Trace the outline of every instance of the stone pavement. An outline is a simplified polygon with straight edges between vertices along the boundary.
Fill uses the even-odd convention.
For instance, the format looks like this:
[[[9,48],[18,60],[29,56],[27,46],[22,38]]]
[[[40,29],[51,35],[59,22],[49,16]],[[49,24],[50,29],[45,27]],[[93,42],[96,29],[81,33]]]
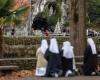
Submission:
[[[20,79],[18,80],[100,80],[100,77],[98,76],[77,76],[75,77],[68,77],[64,78],[66,77],[56,78],[47,78],[41,77],[43,78],[39,77],[31,77]]]

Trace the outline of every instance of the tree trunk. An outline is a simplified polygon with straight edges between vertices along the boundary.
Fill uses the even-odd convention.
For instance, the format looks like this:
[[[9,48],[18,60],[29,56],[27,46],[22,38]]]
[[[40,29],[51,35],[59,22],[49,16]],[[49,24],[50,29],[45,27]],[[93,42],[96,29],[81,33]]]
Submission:
[[[0,58],[4,57],[3,56],[3,37],[2,28],[0,28]]]
[[[85,0],[71,0],[70,11],[70,25],[71,29],[70,27],[71,33],[71,39],[70,37],[73,46],[74,46],[75,53],[76,55],[80,55],[84,54],[86,39],[86,32],[85,28],[86,30],[85,25],[85,13],[86,15],[85,6],[86,8],[85,4]]]

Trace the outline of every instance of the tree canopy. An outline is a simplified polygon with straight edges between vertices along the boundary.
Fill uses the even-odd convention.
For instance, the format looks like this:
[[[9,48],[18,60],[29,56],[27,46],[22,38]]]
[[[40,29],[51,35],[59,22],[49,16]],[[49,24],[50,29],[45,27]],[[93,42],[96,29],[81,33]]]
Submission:
[[[100,22],[100,0],[87,0],[87,12],[91,22]]]
[[[15,4],[16,0],[0,0],[0,26],[3,25],[7,25],[11,24],[16,25],[20,24],[20,23],[24,17],[23,16],[25,13],[25,11],[26,13],[29,8],[29,5],[24,5],[24,4],[21,6],[17,8],[15,8],[15,6],[16,2]],[[23,18],[22,19],[22,17],[23,17]]]

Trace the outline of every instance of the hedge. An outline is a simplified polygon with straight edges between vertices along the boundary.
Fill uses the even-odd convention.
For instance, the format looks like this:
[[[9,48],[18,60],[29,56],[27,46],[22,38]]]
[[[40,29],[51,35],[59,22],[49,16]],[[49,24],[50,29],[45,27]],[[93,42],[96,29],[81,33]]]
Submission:
[[[49,39],[52,37],[4,37],[4,44],[5,42],[4,49],[4,55],[3,53],[4,57],[12,57],[10,58],[15,57],[34,57],[37,49],[38,48],[40,44],[42,39],[47,39],[49,44]],[[63,44],[61,43],[67,40],[69,40],[68,36],[67,38],[63,37],[56,37],[58,41],[59,44]]]
[[[43,39],[47,39],[49,43],[49,39],[54,37],[4,37],[4,42],[9,45],[29,45],[40,44],[41,40]],[[70,39],[69,38],[69,37],[64,38],[66,37],[57,37],[55,38],[59,41],[57,42],[62,42]]]
[[[36,51],[40,44],[42,39],[47,39],[49,44],[50,38],[53,38],[51,37],[4,37],[4,44],[5,42],[4,47],[4,52],[3,57],[6,58],[15,58],[13,57],[18,58],[20,58],[25,57],[23,58],[28,57],[35,57],[35,55]],[[21,68],[19,69],[30,69],[35,68],[36,64],[36,61],[32,60],[21,60],[23,61],[17,60],[19,61],[4,61],[0,62],[0,64],[5,65],[17,65]],[[63,42],[70,39],[68,38],[70,37],[56,37],[56,38],[58,42],[58,43],[62,45]],[[98,37],[94,37],[96,38],[93,38],[96,44],[97,44],[97,48],[100,54],[100,38]]]
[[[49,44],[50,38],[53,38],[51,37],[4,37],[4,44],[5,42],[4,49],[4,57],[35,57],[35,55],[36,51],[40,44],[42,39],[47,39]],[[69,42],[69,37],[56,37],[57,40],[60,46],[61,46],[64,41],[68,40]],[[98,50],[100,50],[100,38],[98,37],[94,37],[96,38],[93,38],[96,44]]]

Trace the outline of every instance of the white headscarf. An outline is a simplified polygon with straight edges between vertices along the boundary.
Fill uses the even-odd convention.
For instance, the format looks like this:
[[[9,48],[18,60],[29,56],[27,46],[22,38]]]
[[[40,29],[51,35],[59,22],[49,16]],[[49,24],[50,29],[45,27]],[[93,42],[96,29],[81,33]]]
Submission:
[[[50,41],[50,46],[49,50],[54,53],[58,54],[59,52],[58,43],[57,45],[57,40],[54,38],[53,37]]]
[[[73,47],[72,47],[70,42],[68,41],[64,42],[63,43],[63,48],[62,46],[63,52],[63,56],[67,58],[73,58],[74,56]]]
[[[88,38],[87,41],[87,42],[90,46],[92,50],[92,54],[97,54],[96,49],[96,47],[94,42],[92,38]]]
[[[40,48],[43,53],[44,55],[48,47],[48,44],[46,39],[45,39],[41,41],[41,45]]]

